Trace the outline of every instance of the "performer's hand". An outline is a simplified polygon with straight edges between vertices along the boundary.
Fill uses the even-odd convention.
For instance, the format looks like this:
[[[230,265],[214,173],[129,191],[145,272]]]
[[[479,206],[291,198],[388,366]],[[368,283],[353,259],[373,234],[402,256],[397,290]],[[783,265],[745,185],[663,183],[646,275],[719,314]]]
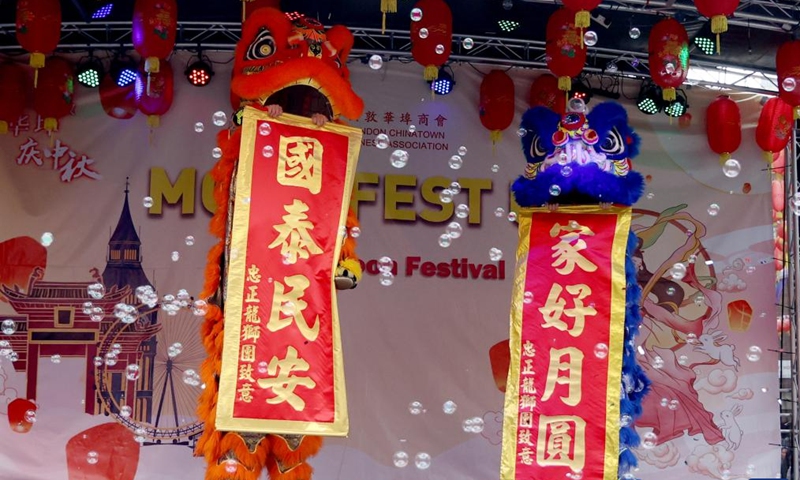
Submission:
[[[553,212],[557,211],[559,207],[559,204],[555,203],[548,203],[544,205],[547,207],[548,211]]]
[[[324,126],[328,119],[325,115],[317,113],[316,113],[311,116],[312,123],[313,122],[316,126],[320,127]]]
[[[283,109],[280,105],[274,104],[267,106],[267,112],[269,116],[274,117],[278,117],[283,114]]]
[[[611,202],[601,202],[600,205],[601,209],[606,210],[610,208],[611,208],[612,204]]]

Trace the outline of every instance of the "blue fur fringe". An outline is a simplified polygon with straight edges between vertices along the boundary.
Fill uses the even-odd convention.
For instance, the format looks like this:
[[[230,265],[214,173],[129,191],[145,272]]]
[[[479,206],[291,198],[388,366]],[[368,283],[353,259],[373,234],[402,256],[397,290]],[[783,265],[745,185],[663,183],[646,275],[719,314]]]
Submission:
[[[633,205],[642,195],[645,183],[642,175],[635,171],[630,171],[626,177],[620,177],[603,171],[595,164],[580,166],[571,163],[572,173],[568,176],[563,176],[561,166],[556,164],[539,173],[535,179],[531,180],[521,176],[513,183],[512,188],[517,203],[524,207],[538,207],[548,203],[565,205],[570,204],[593,204],[606,202],[628,206]],[[551,188],[554,184],[560,188],[560,194],[555,196],[551,194]]]

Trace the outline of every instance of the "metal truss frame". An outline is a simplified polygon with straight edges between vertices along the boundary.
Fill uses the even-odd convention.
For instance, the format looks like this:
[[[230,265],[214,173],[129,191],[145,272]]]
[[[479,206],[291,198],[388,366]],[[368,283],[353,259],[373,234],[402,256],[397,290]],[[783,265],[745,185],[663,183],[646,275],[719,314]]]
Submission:
[[[453,38],[451,62],[494,64],[526,68],[546,68],[545,42],[484,36],[471,36],[473,47],[468,49],[463,45],[467,35],[456,34]],[[721,89],[740,88],[769,94],[778,90],[773,72],[752,70],[744,66],[693,59],[690,83]],[[87,23],[83,22],[67,22],[62,25],[62,37],[58,47],[60,51],[132,50],[130,22]],[[181,22],[179,26],[176,50],[232,51],[241,34],[241,24],[237,22]],[[370,55],[379,54],[386,60],[412,61],[410,35],[408,31],[365,28],[352,28],[356,40],[350,59],[364,59]],[[597,47],[590,47],[585,73],[642,78],[650,77],[646,55],[641,52]],[[0,24],[0,53],[23,53],[16,41],[14,24]],[[612,74],[607,69],[613,63],[618,70]],[[550,4],[553,0],[525,0]],[[757,3],[773,3],[761,0]]]
[[[791,320],[791,330],[785,333],[781,328],[781,338],[779,351],[781,392],[780,398],[781,408],[782,437],[786,435],[786,439],[782,441],[783,448],[787,448],[791,460],[790,464],[791,472],[787,477],[796,479],[800,478],[800,394],[798,376],[800,369],[799,329],[798,312],[800,296],[800,221],[791,206],[800,199],[800,144],[800,127],[796,123],[792,141],[788,152],[784,179],[785,183],[784,231],[788,258],[785,264],[786,271],[783,301],[779,307],[782,315],[788,315]],[[791,393],[790,397],[785,397],[783,393]],[[784,428],[787,424],[792,427],[788,429]],[[791,405],[786,405],[786,400],[790,401]],[[788,416],[788,422],[783,421]]]

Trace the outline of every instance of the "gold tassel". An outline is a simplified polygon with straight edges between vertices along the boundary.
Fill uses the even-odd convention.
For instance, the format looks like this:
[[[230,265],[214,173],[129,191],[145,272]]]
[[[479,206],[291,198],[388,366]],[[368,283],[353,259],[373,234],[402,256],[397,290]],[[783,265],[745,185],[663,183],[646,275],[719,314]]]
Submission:
[[[29,64],[34,70],[34,88],[38,88],[38,73],[39,69],[45,67],[45,55],[42,53],[34,52],[30,54]]]
[[[731,158],[731,153],[726,152],[721,154],[720,153],[719,159],[720,165],[724,165],[726,161],[730,160]]]
[[[726,16],[722,15],[718,15],[711,18],[711,27],[712,33],[718,34],[727,32],[728,28],[728,20]]]
[[[5,121],[0,120],[0,135],[6,135],[8,132],[9,126],[7,122]]]
[[[43,123],[44,129],[48,132],[52,132],[56,130],[58,126],[58,120],[55,118],[49,117],[44,119],[44,125]]]
[[[149,115],[147,118],[147,125],[151,128],[158,128],[160,125],[160,117],[157,115]]]
[[[587,28],[591,25],[591,15],[589,11],[585,10],[582,10],[575,13],[575,26],[582,29]]]
[[[145,61],[145,71],[148,73],[160,73],[160,62],[159,58],[155,57],[148,57]]]
[[[672,101],[676,100],[676,89],[671,87],[668,87],[663,89],[663,99],[666,101]]]
[[[794,108],[794,120],[800,120],[800,106]]]
[[[490,138],[492,142],[493,152],[493,156],[495,153],[495,146],[501,141],[502,137],[502,131],[500,130],[491,130],[490,133]]]
[[[424,79],[428,82],[432,82],[438,78],[438,74],[439,68],[434,65],[429,65],[424,68],[424,75],[423,73]]]
[[[773,153],[768,151],[764,151],[763,154],[764,160],[769,164],[771,164],[773,160]]]
[[[572,84],[571,77],[565,76],[563,76],[558,78],[558,89],[560,90],[569,92],[571,90]]]
[[[382,33],[385,33],[386,27],[386,13],[397,13],[397,0],[381,0],[382,24]]]

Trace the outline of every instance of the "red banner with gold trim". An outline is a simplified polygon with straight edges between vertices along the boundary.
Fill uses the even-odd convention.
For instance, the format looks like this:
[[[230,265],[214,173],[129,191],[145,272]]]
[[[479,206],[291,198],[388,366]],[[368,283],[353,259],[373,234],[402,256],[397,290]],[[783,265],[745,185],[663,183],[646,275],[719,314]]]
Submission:
[[[553,212],[542,209],[522,209],[519,216],[519,243],[511,316],[510,342],[511,360],[505,400],[501,480],[574,478],[579,471],[584,479],[616,480],[618,472],[620,396],[625,314],[625,255],[631,215],[629,208],[602,209],[598,206],[564,206]]]
[[[288,115],[273,119],[257,109],[247,108],[244,113],[241,148],[236,176],[225,307],[225,332],[216,426],[220,430],[284,434],[347,435],[348,425],[341,346],[334,280],[361,140],[360,129],[333,124],[318,128],[305,118]]]

